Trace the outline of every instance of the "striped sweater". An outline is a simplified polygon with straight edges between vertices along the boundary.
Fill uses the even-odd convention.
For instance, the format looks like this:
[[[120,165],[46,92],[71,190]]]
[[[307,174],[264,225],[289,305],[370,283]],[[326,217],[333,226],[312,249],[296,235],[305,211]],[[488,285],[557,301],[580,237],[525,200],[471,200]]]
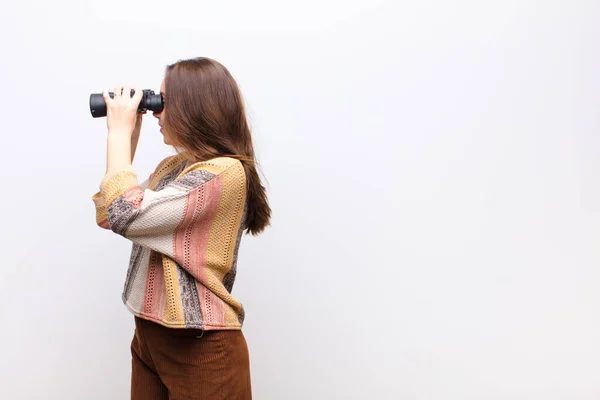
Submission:
[[[244,317],[244,308],[231,294],[236,272],[237,254],[244,226],[246,186],[245,174],[241,161],[224,157],[187,165],[180,154],[164,159],[147,180],[140,184],[135,173],[129,169],[106,174],[100,185],[100,191],[93,196],[96,209],[97,224],[131,240],[133,245],[122,297],[124,303],[133,314],[172,328],[196,328],[208,330],[227,329],[241,329]]]

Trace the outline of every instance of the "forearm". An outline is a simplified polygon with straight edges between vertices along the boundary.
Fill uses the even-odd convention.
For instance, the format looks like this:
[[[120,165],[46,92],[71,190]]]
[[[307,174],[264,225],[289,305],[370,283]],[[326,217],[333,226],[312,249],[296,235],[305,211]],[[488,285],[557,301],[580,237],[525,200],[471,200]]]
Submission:
[[[137,135],[134,133],[131,138],[131,163],[133,163],[139,139],[139,132]]]
[[[133,148],[131,135],[120,132],[109,132],[107,140],[107,158],[106,173],[108,173],[124,169],[131,169],[132,163]]]

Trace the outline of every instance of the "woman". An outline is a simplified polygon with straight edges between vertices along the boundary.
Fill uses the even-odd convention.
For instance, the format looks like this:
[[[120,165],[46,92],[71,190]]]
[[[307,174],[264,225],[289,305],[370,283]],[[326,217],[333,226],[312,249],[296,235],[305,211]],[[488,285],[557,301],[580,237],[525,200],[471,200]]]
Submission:
[[[165,143],[177,148],[177,154],[162,161],[146,181],[141,184],[131,166],[140,133],[142,115],[137,110],[143,91],[136,87],[133,97],[129,87],[116,87],[114,99],[104,90],[103,95],[107,105],[107,171],[94,198],[98,225],[130,239],[134,243],[122,298],[125,304],[135,317],[135,332],[132,344],[132,399],[251,399],[251,390],[248,349],[241,330],[245,309],[231,293],[236,273],[237,253],[242,233],[259,234],[269,223],[271,212],[264,189],[257,173],[252,142],[239,89],[227,69],[217,62],[206,57],[180,61],[167,67],[161,90],[165,104],[162,112],[155,114]]]

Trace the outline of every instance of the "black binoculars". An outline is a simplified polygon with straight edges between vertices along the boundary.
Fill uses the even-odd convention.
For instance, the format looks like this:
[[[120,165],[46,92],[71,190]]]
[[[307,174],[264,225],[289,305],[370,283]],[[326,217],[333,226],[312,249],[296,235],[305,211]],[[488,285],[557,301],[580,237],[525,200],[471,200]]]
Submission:
[[[157,94],[153,91],[148,89],[143,90],[143,95],[138,108],[138,112],[152,111],[153,112],[161,112],[164,107],[164,100],[161,94]],[[107,113],[106,103],[102,93],[94,93],[90,95],[89,105],[90,103],[90,111],[93,118],[104,117],[108,114]],[[109,97],[114,98],[114,92],[109,92]],[[131,92],[130,96],[134,96],[135,90],[131,88]]]

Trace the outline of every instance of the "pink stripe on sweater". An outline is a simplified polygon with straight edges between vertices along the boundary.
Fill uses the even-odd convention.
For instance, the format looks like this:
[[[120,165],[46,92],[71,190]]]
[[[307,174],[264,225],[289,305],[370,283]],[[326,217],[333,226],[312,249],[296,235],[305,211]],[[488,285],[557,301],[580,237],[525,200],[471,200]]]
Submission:
[[[184,216],[174,234],[174,252],[175,258],[180,264],[185,269],[196,279],[203,282],[206,265],[206,257],[208,241],[213,220],[216,214],[221,197],[222,185],[222,178],[216,177],[205,184],[191,191],[188,195]]]
[[[182,220],[174,234],[174,253],[176,261],[198,281],[203,284],[198,287],[203,289],[206,282],[206,258],[211,227],[217,212],[222,193],[223,185],[222,177],[218,176],[188,193],[186,207]],[[199,290],[201,309],[204,321],[209,324],[218,323],[224,323],[224,304],[222,300],[215,296],[212,292],[208,295]]]
[[[126,190],[124,194],[125,199],[129,202],[133,204],[135,209],[140,209],[144,195],[144,191],[142,190],[140,185],[138,184]]]

